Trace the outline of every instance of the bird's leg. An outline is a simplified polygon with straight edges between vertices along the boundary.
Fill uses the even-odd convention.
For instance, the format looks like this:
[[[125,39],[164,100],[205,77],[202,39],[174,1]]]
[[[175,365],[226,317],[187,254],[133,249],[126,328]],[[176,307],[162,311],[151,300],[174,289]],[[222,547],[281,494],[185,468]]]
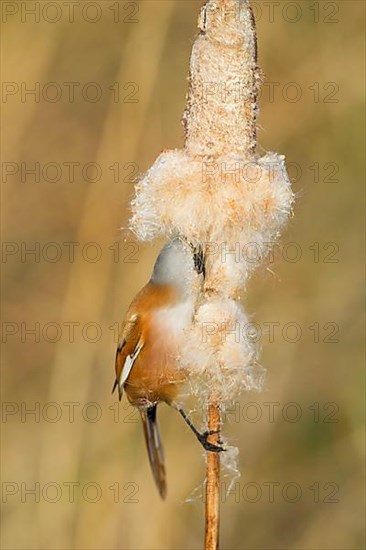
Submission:
[[[200,443],[201,443],[205,450],[213,452],[217,452],[226,451],[223,447],[213,444],[207,441],[208,436],[219,432],[217,431],[205,431],[204,433],[200,433],[195,427],[182,409],[178,409],[179,413],[180,413],[187,424],[196,436]]]

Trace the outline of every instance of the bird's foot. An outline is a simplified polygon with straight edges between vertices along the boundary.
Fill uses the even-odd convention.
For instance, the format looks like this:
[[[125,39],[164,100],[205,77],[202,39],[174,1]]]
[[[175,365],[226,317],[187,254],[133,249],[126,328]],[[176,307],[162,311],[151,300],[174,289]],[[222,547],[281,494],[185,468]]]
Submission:
[[[208,442],[208,437],[211,435],[218,434],[220,430],[208,430],[201,434],[197,434],[197,437],[200,442],[206,451],[215,452],[221,452],[226,450],[221,446]]]

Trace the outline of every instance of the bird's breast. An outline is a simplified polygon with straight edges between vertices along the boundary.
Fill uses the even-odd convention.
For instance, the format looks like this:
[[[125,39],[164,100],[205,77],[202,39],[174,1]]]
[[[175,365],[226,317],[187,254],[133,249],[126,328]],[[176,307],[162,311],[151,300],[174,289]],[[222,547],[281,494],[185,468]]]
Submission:
[[[178,394],[185,379],[185,372],[179,367],[178,359],[181,347],[184,343],[186,336],[186,332],[190,326],[192,318],[194,305],[193,300],[187,300],[170,306],[166,305],[150,311],[148,318],[144,322],[144,345],[128,377],[125,389],[130,401],[137,405],[145,401],[152,402],[161,401],[172,402]]]
[[[163,307],[153,312],[153,320],[154,330],[166,332],[173,340],[183,338],[185,330],[187,330],[191,323],[192,319],[194,305],[193,300],[188,300],[169,307]]]

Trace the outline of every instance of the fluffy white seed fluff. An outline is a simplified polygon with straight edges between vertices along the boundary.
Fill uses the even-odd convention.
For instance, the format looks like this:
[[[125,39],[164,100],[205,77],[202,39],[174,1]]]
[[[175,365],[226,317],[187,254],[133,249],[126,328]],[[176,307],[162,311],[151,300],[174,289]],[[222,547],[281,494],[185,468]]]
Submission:
[[[243,283],[260,261],[255,262],[255,258],[262,259],[271,242],[275,240],[288,217],[293,203],[293,196],[283,157],[272,152],[257,160],[248,160],[232,155],[213,159],[201,158],[190,158],[186,151],[175,150],[162,153],[137,186],[135,199],[132,204],[131,228],[140,240],[148,240],[161,235],[179,233],[186,236],[192,243],[212,243],[209,248],[211,256],[219,252],[217,260],[208,271],[211,287],[216,288],[219,282],[222,293],[227,289],[229,294]],[[230,257],[230,251],[239,250],[240,261],[237,252]]]
[[[256,345],[246,328],[250,322],[235,297],[279,235],[291,212],[294,199],[283,156],[271,152],[260,158],[256,153],[256,120],[258,112],[257,97],[261,77],[257,62],[255,26],[248,0],[208,0],[201,11],[198,24],[199,33],[193,46],[190,67],[188,100],[184,118],[186,132],[184,149],[164,151],[138,183],[133,201],[130,227],[139,240],[145,241],[160,236],[182,235],[194,245],[202,245],[206,256],[206,276],[204,285],[197,295],[197,309],[192,325],[186,332],[186,342],[181,351],[180,364],[187,371],[196,395],[205,404],[213,394],[224,404],[232,402],[244,390],[259,390],[263,382],[263,370],[258,366]]]
[[[181,351],[180,363],[190,376],[194,393],[205,403],[214,387],[217,396],[222,404],[236,399],[243,390],[261,390],[265,370],[257,364],[257,350],[251,334],[251,327],[250,322],[240,305],[233,300],[213,297],[203,303],[198,309],[192,326],[186,333],[185,344]]]

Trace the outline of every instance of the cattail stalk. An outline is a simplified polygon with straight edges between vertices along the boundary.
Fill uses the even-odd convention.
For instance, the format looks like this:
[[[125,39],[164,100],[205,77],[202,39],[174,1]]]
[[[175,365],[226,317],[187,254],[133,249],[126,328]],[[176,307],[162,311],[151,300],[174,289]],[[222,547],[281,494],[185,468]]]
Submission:
[[[206,479],[205,510],[205,550],[217,550],[219,547],[219,523],[220,501],[220,453],[207,452]],[[213,395],[208,406],[208,428],[210,431],[217,432],[209,437],[209,441],[217,445],[220,440],[221,417],[220,410],[220,405],[216,401]]]
[[[140,240],[147,241],[159,236],[180,236],[197,248],[205,250],[205,280],[200,290],[193,321],[179,355],[180,365],[192,382],[191,387],[200,404],[208,409],[208,430],[218,432],[209,436],[212,443],[219,444],[221,424],[220,409],[239,396],[242,391],[259,390],[263,387],[264,371],[259,365],[256,345],[244,329],[250,321],[239,301],[240,293],[251,274],[279,235],[291,212],[294,199],[283,156],[270,152],[260,157],[257,146],[258,93],[262,77],[257,61],[257,40],[255,23],[249,0],[207,0],[201,10],[198,22],[199,33],[193,45],[190,61],[188,101],[184,114],[185,140],[183,149],[164,150],[138,183],[132,204],[131,229]],[[220,464],[228,463],[234,452],[207,453],[205,550],[217,550],[219,543],[219,494]],[[222,251],[244,250],[248,243],[255,245],[260,252],[256,262],[244,256],[240,261]],[[236,331],[237,327],[241,330],[239,340]]]
[[[257,40],[254,18],[250,6],[234,0],[220,0],[216,4],[209,2],[203,7],[199,21],[199,29],[204,32],[196,40],[192,51],[190,69],[190,85],[187,106],[184,116],[186,131],[185,147],[189,154],[196,157],[208,155],[223,155],[228,152],[240,154],[249,160],[255,156],[256,142],[257,87],[258,79],[257,54]],[[220,454],[207,451],[206,463],[205,520],[205,550],[217,550],[219,546],[220,500]],[[220,401],[214,389],[209,396],[208,411],[208,430],[213,433],[209,439],[213,444],[219,445],[221,425]],[[222,96],[237,93],[245,98],[235,103],[222,101]],[[228,124],[229,132],[223,131],[222,120],[233,122]],[[210,293],[219,291],[206,283],[205,289]],[[243,5],[246,9],[243,20],[243,30],[238,23],[243,14]],[[215,125],[213,113],[221,113]],[[229,71],[223,80],[223,65]]]

